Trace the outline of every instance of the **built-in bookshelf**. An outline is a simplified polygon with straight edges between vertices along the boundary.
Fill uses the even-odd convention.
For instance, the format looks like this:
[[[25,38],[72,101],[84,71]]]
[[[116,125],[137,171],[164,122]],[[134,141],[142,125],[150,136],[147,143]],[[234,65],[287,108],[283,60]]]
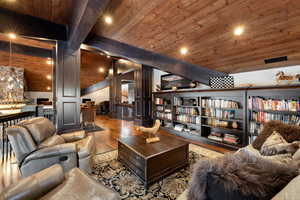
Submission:
[[[153,117],[162,121],[162,128],[171,133],[190,139],[231,149],[237,149],[247,145],[252,142],[261,131],[265,122],[272,120],[279,120],[286,123],[300,125],[300,87],[283,88],[281,87],[273,87],[271,88],[253,88],[239,89],[184,91],[166,92],[160,92],[154,93]]]
[[[261,132],[263,128],[265,123],[272,120],[276,120],[281,121],[287,124],[300,125],[300,94],[299,90],[286,89],[284,90],[271,90],[253,91],[249,91],[247,96],[248,108],[248,130],[249,142],[252,142]]]

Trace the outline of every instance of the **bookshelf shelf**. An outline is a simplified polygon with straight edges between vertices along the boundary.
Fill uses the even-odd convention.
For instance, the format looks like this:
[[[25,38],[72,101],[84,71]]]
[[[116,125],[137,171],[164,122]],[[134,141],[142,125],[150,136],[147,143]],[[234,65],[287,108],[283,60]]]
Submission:
[[[204,124],[202,124],[203,127],[207,127],[212,128],[222,129],[227,131],[239,133],[243,133],[243,130],[237,129],[226,128],[226,127],[215,126]]]
[[[239,122],[241,122],[242,124],[243,120],[244,119],[228,119],[213,117],[205,116],[201,116],[202,118],[213,119],[223,121]]]
[[[262,112],[273,113],[277,114],[292,115],[300,115],[300,111],[294,111],[278,110],[267,110],[253,109],[249,109],[249,111],[256,112]]]

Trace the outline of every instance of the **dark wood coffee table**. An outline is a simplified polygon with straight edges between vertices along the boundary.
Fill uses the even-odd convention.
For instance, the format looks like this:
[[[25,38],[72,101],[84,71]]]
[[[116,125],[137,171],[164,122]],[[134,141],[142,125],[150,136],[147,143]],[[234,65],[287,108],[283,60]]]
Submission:
[[[170,136],[162,135],[157,136],[161,138],[159,142],[147,144],[146,141],[146,135],[142,135],[132,136],[126,138],[122,138],[118,140],[118,160],[122,163],[134,173],[144,184],[146,189],[148,189],[148,186],[158,180],[188,165],[188,156],[189,148],[188,143]]]

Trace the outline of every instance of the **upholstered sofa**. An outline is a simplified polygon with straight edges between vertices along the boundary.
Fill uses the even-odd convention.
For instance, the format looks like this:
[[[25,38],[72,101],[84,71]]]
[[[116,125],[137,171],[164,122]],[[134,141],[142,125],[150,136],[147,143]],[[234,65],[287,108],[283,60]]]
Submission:
[[[57,164],[50,167],[30,176],[25,178],[18,182],[4,189],[0,194],[0,200],[35,200],[39,199],[48,200],[77,200],[82,199],[105,200],[119,200],[120,198],[118,194],[110,190],[100,183],[96,182],[93,178],[89,176],[77,168],[74,168],[68,172],[64,174],[63,169],[60,165]]]
[[[43,117],[38,117],[28,120],[22,121],[16,125],[7,128],[6,132],[15,154],[20,169],[23,177],[25,177],[49,167],[50,166],[56,164],[61,164],[65,171],[67,171],[75,167],[77,167],[89,173],[91,172],[92,168],[93,157],[95,150],[94,138],[91,136],[86,136],[84,131],[80,131],[62,134],[61,135],[57,134],[56,128],[51,121]]]
[[[288,146],[299,145],[300,137],[300,127],[287,125],[277,121],[273,121],[266,124],[262,132],[253,143],[241,149],[233,154],[227,154],[217,160],[209,159],[200,160],[194,167],[193,178],[188,189],[177,198],[177,200],[187,200],[189,196],[193,196],[188,200],[232,200],[259,200],[263,199],[282,200],[297,200],[300,196],[300,191],[297,189],[300,183],[299,167],[300,145],[294,154],[290,152],[291,148],[287,148]],[[271,155],[263,155],[262,147],[270,136],[275,132],[280,133],[281,137],[286,141],[285,145],[280,145],[286,149],[279,148]],[[254,190],[261,195],[255,194]],[[278,151],[283,151],[280,155]],[[257,185],[256,180],[259,180]],[[269,182],[271,184],[265,184]]]

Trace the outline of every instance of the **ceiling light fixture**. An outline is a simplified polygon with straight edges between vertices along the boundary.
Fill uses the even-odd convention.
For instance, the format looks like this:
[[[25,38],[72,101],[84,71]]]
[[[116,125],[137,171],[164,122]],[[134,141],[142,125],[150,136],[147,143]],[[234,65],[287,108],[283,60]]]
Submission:
[[[107,58],[110,58],[112,56],[108,55],[107,54]]]
[[[51,75],[47,75],[46,77],[49,81],[50,79],[51,81],[52,77]]]
[[[112,76],[113,72],[113,69],[110,69],[109,71],[109,75],[110,73]]]
[[[104,20],[106,24],[112,24],[113,20],[111,16],[105,16]]]
[[[234,35],[239,36],[243,34],[244,32],[244,27],[243,26],[239,26],[235,28],[234,31]]]
[[[100,67],[99,70],[99,72],[103,73],[104,72],[104,68],[102,67]]]
[[[186,55],[188,53],[188,49],[186,47],[182,47],[181,49],[180,47],[180,52],[182,55]]]
[[[16,39],[17,35],[16,37],[16,34],[12,33],[8,33],[8,37],[11,39]]]
[[[49,65],[52,65],[53,63],[53,61],[52,60],[48,60],[45,62]]]
[[[51,87],[48,86],[46,89],[49,90],[51,90]]]

